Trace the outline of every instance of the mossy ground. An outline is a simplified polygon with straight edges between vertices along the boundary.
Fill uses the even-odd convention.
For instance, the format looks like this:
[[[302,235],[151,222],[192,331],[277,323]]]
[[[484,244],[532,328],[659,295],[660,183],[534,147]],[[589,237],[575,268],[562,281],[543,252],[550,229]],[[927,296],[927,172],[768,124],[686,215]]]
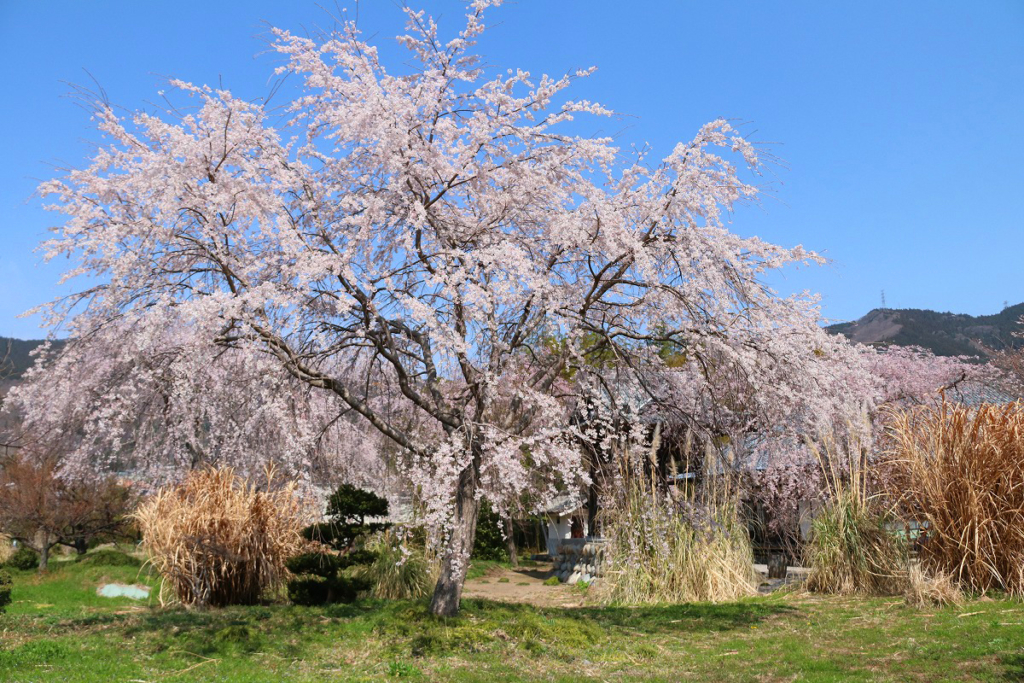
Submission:
[[[895,599],[832,598],[797,594],[766,596],[725,604],[687,604],[636,608],[620,607],[542,608],[469,599],[457,619],[439,620],[429,617],[424,603],[371,601],[317,608],[276,605],[231,608],[198,612],[157,606],[155,596],[146,604],[96,596],[96,586],[111,581],[157,585],[153,576],[136,568],[63,562],[42,578],[31,572],[14,572],[14,602],[0,621],[0,681],[352,681],[400,678],[424,681],[869,681],[1018,680],[1024,676],[1024,604],[999,599],[976,601],[959,608],[914,609]]]

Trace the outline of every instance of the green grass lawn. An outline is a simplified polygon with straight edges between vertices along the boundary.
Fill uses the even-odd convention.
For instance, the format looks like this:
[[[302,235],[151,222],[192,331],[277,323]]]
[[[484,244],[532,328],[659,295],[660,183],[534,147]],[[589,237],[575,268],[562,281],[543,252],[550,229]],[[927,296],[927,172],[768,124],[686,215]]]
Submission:
[[[1024,679],[1024,605],[1011,601],[976,601],[959,608],[914,610],[895,599],[839,599],[794,594],[757,598],[721,605],[695,604],[637,608],[541,608],[467,600],[460,618],[443,621],[429,618],[423,603],[370,601],[320,608],[275,605],[192,612],[96,595],[97,585],[110,581],[156,585],[153,578],[135,568],[60,564],[46,577],[15,571],[14,602],[0,621],[0,681],[310,681],[410,679],[424,681],[679,681],[770,681],[961,680],[1004,681]]]

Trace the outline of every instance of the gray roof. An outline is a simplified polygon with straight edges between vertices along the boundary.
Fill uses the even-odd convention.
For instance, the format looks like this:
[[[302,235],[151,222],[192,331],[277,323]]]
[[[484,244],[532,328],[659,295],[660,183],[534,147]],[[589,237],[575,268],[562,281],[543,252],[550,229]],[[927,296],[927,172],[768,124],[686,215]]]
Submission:
[[[977,407],[984,403],[1003,405],[1021,399],[1020,393],[985,383],[968,381],[958,385],[946,392],[946,398],[951,401],[963,404],[970,407]]]
[[[578,496],[566,494],[557,497],[541,511],[548,514],[564,515],[578,510],[586,508],[586,504]]]

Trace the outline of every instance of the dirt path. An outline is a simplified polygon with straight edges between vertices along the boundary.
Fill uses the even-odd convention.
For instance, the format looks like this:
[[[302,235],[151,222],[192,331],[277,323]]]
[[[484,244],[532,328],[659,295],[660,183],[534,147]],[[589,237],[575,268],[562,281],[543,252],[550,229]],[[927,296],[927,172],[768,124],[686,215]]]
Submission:
[[[537,567],[514,570],[497,570],[481,578],[466,580],[463,597],[476,598],[515,603],[526,603],[537,606],[556,607],[573,607],[582,605],[585,597],[570,587],[563,584],[549,586],[542,583],[554,573],[547,564]]]
[[[524,603],[542,607],[577,607],[586,604],[584,595],[566,584],[544,585],[544,581],[554,574],[550,564],[542,564],[535,567],[523,568],[516,570],[496,569],[483,577],[466,581],[463,596],[467,598],[477,598],[514,603]],[[754,565],[761,576],[761,581],[757,591],[763,594],[772,592],[787,585],[800,582],[806,578],[807,569],[800,567],[789,567],[789,575],[786,580],[766,580],[767,568],[763,565]]]

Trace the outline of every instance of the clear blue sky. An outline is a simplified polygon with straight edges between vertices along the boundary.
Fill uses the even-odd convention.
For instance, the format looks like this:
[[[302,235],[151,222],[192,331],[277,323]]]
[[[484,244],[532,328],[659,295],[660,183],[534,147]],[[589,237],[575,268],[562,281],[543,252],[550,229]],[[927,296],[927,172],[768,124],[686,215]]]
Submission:
[[[1024,3],[1020,0],[959,2],[719,2],[584,0],[518,0],[491,12],[491,22],[501,23],[480,44],[491,64],[556,74],[594,64],[599,71],[574,92],[631,116],[623,121],[602,124],[602,132],[617,134],[624,145],[649,142],[660,154],[693,134],[701,123],[720,116],[747,121],[755,139],[769,142],[786,165],[776,170],[774,197],[737,213],[733,229],[787,245],[802,243],[834,260],[828,268],[798,270],[777,284],[784,290],[808,288],[822,293],[825,315],[838,320],[856,318],[877,305],[884,288],[889,307],[916,307],[984,314],[1024,300]],[[275,57],[263,54],[266,22],[296,31],[331,23],[314,2],[276,0],[155,2],[80,0],[0,0],[0,79],[4,95],[0,125],[0,336],[41,337],[38,320],[16,318],[19,313],[60,293],[55,283],[64,264],[43,265],[33,249],[58,215],[45,213],[31,196],[38,179],[51,176],[50,162],[82,163],[92,138],[86,114],[66,98],[66,81],[89,83],[88,69],[117,104],[136,109],[155,99],[166,77],[225,85],[244,98],[266,95]],[[391,38],[401,30],[402,14],[392,0],[362,0],[359,25],[390,55],[402,56]],[[457,30],[463,9],[456,1],[424,0],[421,6],[441,18],[442,29]]]

